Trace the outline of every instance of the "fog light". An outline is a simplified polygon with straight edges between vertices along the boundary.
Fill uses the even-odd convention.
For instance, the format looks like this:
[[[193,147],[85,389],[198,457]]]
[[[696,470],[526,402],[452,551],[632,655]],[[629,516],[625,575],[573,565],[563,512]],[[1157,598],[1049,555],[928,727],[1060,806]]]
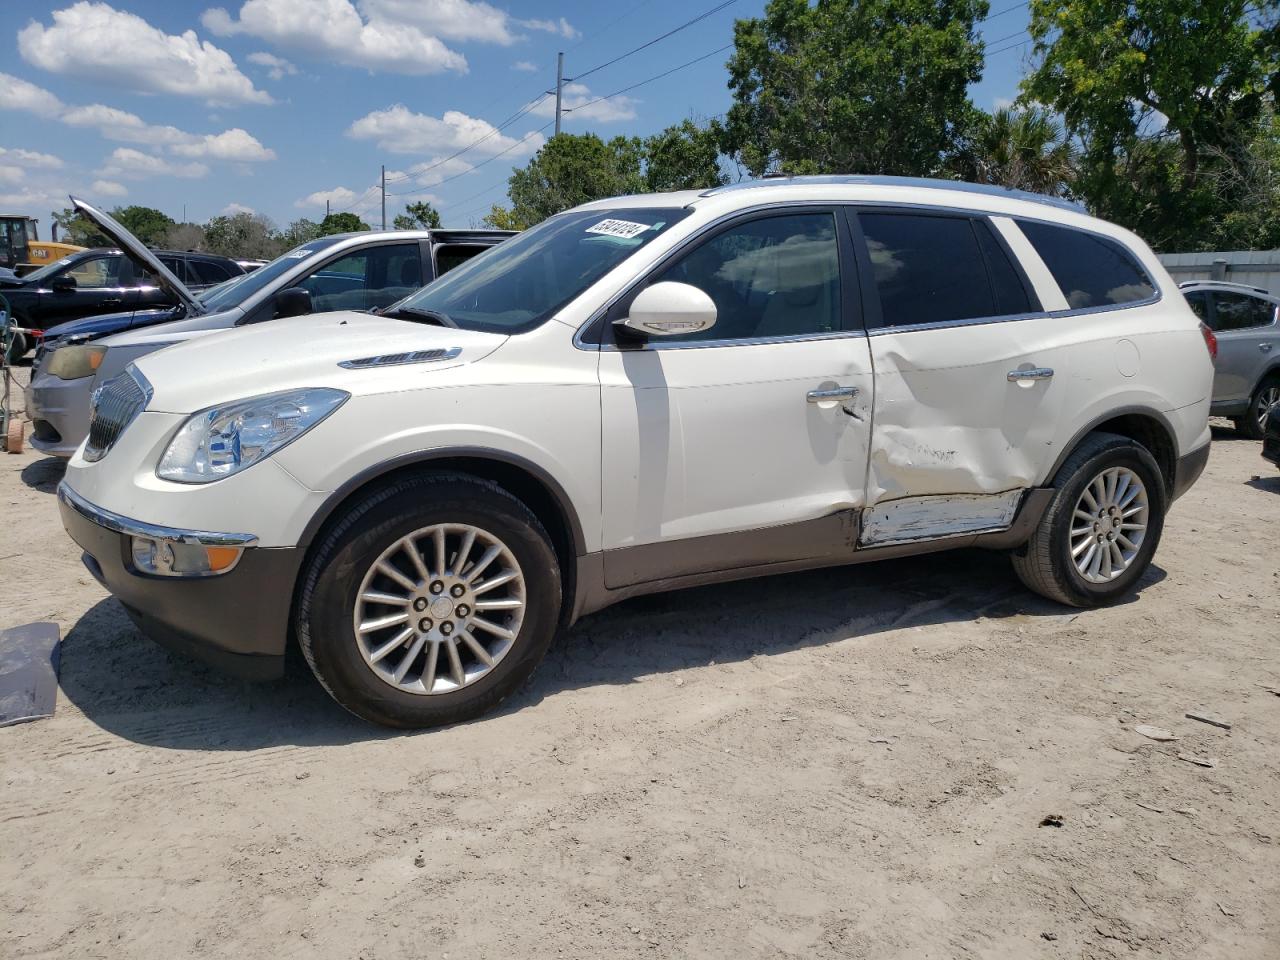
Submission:
[[[195,577],[210,576],[228,572],[234,567],[243,552],[241,548],[187,543],[180,541],[133,536],[131,542],[133,566],[140,572],[151,575],[173,577]]]

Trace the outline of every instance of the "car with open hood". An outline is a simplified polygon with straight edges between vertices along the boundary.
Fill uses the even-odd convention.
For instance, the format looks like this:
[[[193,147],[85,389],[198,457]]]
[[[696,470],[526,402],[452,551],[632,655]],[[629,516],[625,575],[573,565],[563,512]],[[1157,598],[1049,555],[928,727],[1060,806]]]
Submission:
[[[32,445],[43,452],[69,458],[88,433],[90,399],[95,388],[121,372],[131,362],[162,347],[225,330],[293,316],[346,309],[364,311],[386,307],[412,293],[443,272],[513,235],[509,230],[436,230],[368,232],[326,236],[302,244],[266,265],[198,294],[110,216],[73,197],[72,204],[134,257],[147,264],[178,303],[177,308],[89,318],[49,331],[50,340],[37,356],[26,398],[27,417],[33,421]]]
[[[712,189],[601,200],[558,214],[453,271],[379,316],[345,312],[253,326],[144,355],[98,390],[87,441],[71,460],[58,492],[63,521],[90,569],[152,638],[248,676],[276,676],[292,636],[323,687],[343,706],[369,720],[402,728],[457,722],[490,710],[530,676],[554,637],[581,616],[631,596],[720,581],[968,547],[1005,551],[1025,586],[1061,604],[1086,608],[1119,601],[1141,585],[1173,503],[1198,478],[1209,455],[1213,341],[1146,243],[1062,200],[957,182],[868,177],[793,177]]]

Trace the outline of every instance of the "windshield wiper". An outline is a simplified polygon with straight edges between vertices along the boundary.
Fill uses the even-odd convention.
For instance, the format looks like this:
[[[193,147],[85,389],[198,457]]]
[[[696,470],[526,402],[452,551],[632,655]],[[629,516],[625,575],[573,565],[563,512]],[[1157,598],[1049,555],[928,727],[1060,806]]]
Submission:
[[[393,313],[385,314],[395,316],[406,315],[418,318],[422,318],[432,323],[449,328],[457,328],[457,322],[443,312],[404,306],[395,309]]]

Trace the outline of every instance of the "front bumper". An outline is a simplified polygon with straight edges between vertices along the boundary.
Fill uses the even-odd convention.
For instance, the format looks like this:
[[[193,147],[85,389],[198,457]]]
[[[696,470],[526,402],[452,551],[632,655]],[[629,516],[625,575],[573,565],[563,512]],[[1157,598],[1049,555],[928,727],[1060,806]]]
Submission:
[[[302,548],[264,548],[248,545],[236,566],[224,575],[184,578],[144,575],[133,568],[130,538],[134,536],[215,544],[238,542],[235,535],[157,527],[102,510],[77,495],[64,481],[57,490],[63,527],[84,551],[84,565],[122,604],[139,629],[156,642],[245,679],[270,679],[282,675],[294,587],[304,552]]]
[[[32,446],[44,453],[66,459],[71,457],[88,433],[90,420],[90,401],[95,378],[91,376],[72,380],[64,380],[37,371],[25,391],[24,398],[27,419],[33,421]]]

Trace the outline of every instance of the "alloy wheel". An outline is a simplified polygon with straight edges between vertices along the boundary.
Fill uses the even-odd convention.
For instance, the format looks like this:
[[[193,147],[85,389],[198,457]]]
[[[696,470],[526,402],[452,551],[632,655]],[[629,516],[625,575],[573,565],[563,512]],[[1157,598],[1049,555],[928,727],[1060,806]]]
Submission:
[[[381,680],[403,692],[426,695],[451,693],[484,678],[512,648],[526,612],[525,576],[509,547],[484,529],[464,524],[438,524],[416,530],[393,543],[371,564],[360,585],[353,611],[354,636],[364,661]]]
[[[1073,510],[1070,533],[1071,557],[1079,574],[1090,583],[1107,583],[1121,575],[1136,557],[1146,536],[1150,505],[1147,491],[1141,477],[1126,467],[1110,467],[1099,473],[1083,490]]]
[[[1254,415],[1260,429],[1264,429],[1268,413],[1273,405],[1280,402],[1280,385],[1271,385],[1260,390],[1254,410]]]

